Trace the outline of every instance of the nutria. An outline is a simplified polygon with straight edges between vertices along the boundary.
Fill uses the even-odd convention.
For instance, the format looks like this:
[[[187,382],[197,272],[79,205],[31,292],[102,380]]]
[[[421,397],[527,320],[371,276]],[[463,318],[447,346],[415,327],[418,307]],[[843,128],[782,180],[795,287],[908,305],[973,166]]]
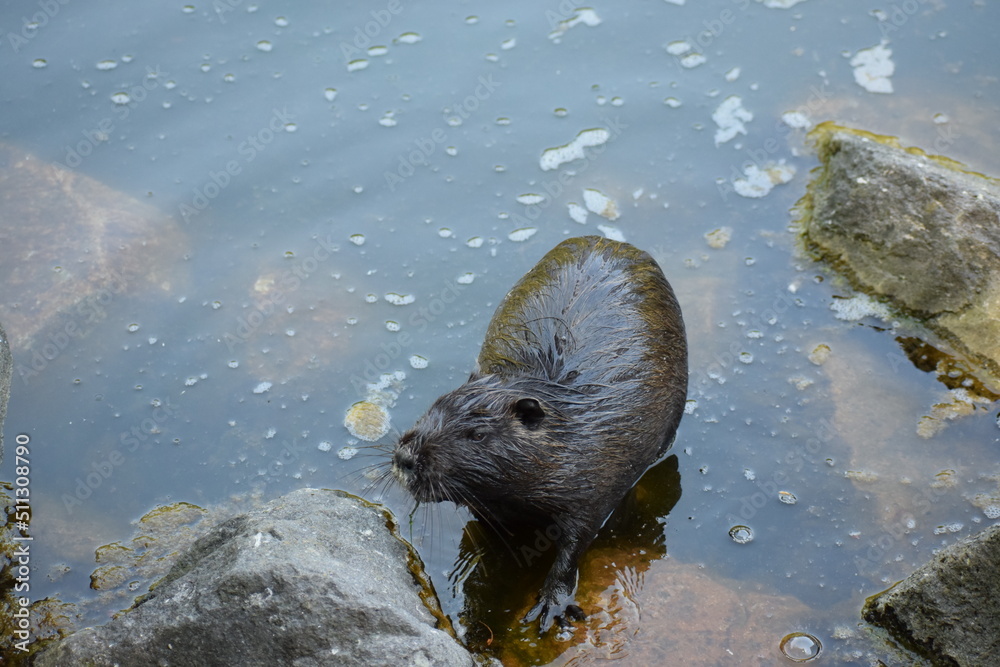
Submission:
[[[463,386],[437,399],[426,414],[400,438],[393,455],[393,474],[418,502],[450,501],[467,506],[481,521],[495,527],[529,522],[543,526],[555,539],[556,557],[526,622],[539,618],[542,632],[556,619],[584,617],[574,602],[578,561],[610,514],[644,472],[661,457],[671,445],[685,406],[688,374],[684,325],[675,295],[655,260],[632,245],[595,236],[564,240],[527,273],[502,300],[489,325],[475,370]]]

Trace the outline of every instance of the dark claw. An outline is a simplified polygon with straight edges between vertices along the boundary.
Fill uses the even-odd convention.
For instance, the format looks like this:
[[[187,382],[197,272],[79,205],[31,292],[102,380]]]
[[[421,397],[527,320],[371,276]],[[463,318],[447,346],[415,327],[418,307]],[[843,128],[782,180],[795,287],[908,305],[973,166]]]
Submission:
[[[539,634],[543,634],[548,630],[551,625],[553,620],[551,606],[549,602],[545,600],[539,600],[523,618],[521,622],[527,624],[539,619],[540,630]]]
[[[563,615],[556,615],[554,610],[558,607],[548,601],[541,600],[522,618],[522,623],[531,623],[537,618],[539,622],[539,634],[545,634],[555,622],[561,630],[574,628],[570,620],[580,622],[586,620],[586,615],[580,607],[574,604],[567,605]]]
[[[585,621],[587,617],[583,610],[578,606],[574,604],[570,604],[566,606],[565,612],[565,616],[574,621],[581,622]]]

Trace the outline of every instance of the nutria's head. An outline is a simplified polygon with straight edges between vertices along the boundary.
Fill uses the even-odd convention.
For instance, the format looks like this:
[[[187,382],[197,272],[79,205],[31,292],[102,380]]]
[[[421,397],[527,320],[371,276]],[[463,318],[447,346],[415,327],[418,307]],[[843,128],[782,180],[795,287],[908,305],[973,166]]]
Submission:
[[[564,419],[550,404],[540,383],[520,381],[506,382],[492,374],[473,378],[461,387],[437,399],[425,415],[400,438],[393,455],[392,470],[397,480],[420,502],[452,501],[467,506],[478,514],[495,510],[495,502],[517,497],[529,490],[522,487],[533,479],[545,479],[544,469],[558,464],[550,454]]]

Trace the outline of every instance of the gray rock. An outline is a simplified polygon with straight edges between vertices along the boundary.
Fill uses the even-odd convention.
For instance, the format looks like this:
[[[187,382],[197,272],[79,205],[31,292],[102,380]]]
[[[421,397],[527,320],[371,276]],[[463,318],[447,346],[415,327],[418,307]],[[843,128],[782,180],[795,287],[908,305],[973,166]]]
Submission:
[[[4,454],[3,433],[3,424],[5,420],[7,405],[9,397],[13,363],[12,357],[7,336],[1,324],[0,327],[0,463],[2,463]]]
[[[810,248],[844,274],[861,291],[890,302],[903,312],[915,315],[974,364],[986,368],[993,391],[1000,391],[1000,252],[1000,182],[966,170],[962,165],[944,158],[929,156],[915,148],[903,149],[895,139],[825,123],[812,132],[823,168],[811,184],[804,202],[803,234]]]
[[[977,667],[996,663],[1000,656],[1000,525],[994,525],[969,538],[942,550],[936,557],[889,590],[868,599],[863,612],[865,619],[885,628],[899,641],[910,648],[924,654],[936,664]]]
[[[33,664],[42,666],[95,665],[294,665],[302,667],[325,665],[473,665],[471,655],[444,631],[435,627],[439,622],[423,600],[437,601],[422,575],[418,558],[388,526],[393,521],[382,511],[341,492],[305,488],[271,502],[261,508],[222,523],[194,544],[147,598],[105,626],[79,631],[42,652]]]

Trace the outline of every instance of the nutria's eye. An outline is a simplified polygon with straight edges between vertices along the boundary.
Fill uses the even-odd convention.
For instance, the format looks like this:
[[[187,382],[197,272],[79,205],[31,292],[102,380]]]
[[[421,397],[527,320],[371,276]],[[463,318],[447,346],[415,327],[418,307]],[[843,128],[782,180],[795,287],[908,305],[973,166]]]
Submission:
[[[474,442],[481,442],[485,440],[489,433],[489,429],[485,427],[480,426],[471,428],[466,433],[466,438]]]

